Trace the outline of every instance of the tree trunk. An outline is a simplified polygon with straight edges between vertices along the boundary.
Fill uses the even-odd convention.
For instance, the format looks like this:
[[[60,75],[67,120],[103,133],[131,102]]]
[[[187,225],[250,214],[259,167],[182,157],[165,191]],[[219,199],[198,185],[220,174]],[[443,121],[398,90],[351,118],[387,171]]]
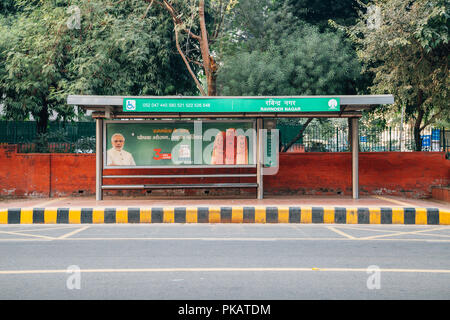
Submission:
[[[292,145],[302,137],[305,130],[309,124],[313,119],[314,118],[308,118],[307,120],[302,126],[298,134],[283,148],[282,152],[287,152]]]
[[[420,131],[421,133],[420,126],[420,122],[417,118],[414,127],[414,133],[415,147],[415,151],[421,151],[422,149],[422,142],[420,136]]]
[[[215,96],[217,95],[216,86],[216,78],[217,78],[215,69],[213,70],[207,79],[207,81],[208,89],[207,87],[208,92],[208,96]]]
[[[46,133],[47,131],[47,127],[49,118],[48,109],[47,105],[44,105],[40,111],[35,116],[37,124],[37,133],[39,134]]]
[[[199,0],[199,21],[201,33],[201,38],[199,41],[205,75],[207,80],[208,96],[216,96],[216,76],[217,66],[213,58],[210,53],[209,48],[208,35],[206,27],[205,15],[204,8],[204,0]]]
[[[183,25],[184,23],[181,17],[174,8],[169,0],[163,0],[162,2],[155,0],[144,0],[149,3],[150,3],[143,17],[145,17],[149,9],[154,2],[167,10],[172,17],[175,27],[175,34],[177,49],[183,60],[191,76],[194,80],[199,90],[202,95],[214,96],[217,94],[216,89],[216,81],[217,65],[210,53],[209,46],[209,39],[206,25],[205,14],[205,0],[199,0],[198,7],[200,32],[200,36],[191,32],[190,28],[183,27],[184,32],[187,32],[189,36],[193,38],[199,42],[201,56],[202,58],[202,63],[195,62],[202,66],[204,71],[207,83],[207,92],[204,91],[201,84],[188,64],[192,61],[185,56],[188,55],[183,52],[179,43],[177,27]]]
[[[422,149],[422,142],[420,136],[421,129],[421,125],[425,112],[425,111],[422,107],[423,96],[422,95],[422,91],[419,91],[418,96],[418,113],[414,126],[415,151],[421,151]]]

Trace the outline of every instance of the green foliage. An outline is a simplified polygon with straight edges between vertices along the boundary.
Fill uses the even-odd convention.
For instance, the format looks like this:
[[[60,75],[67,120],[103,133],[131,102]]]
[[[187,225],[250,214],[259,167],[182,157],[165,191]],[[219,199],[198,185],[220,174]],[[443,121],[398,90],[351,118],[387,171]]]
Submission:
[[[2,0],[0,3],[0,15],[6,15],[15,13],[17,10],[16,1],[14,0]]]
[[[420,131],[439,120],[450,118],[450,111],[448,105],[450,82],[448,65],[450,48],[448,40],[449,20],[449,10],[448,1],[438,0],[416,0],[406,2],[402,0],[390,0],[388,1],[373,1],[380,11],[380,26],[369,28],[367,22],[373,12],[369,11],[361,13],[361,18],[356,25],[346,29],[349,35],[358,47],[358,54],[364,65],[364,72],[374,74],[374,83],[371,89],[371,93],[392,93],[395,97],[395,103],[394,108],[398,113],[404,105],[406,120],[410,119],[414,120],[416,147],[420,151]],[[390,106],[378,108],[381,113],[386,112]]]
[[[354,50],[343,38],[339,32],[321,32],[318,27],[309,25],[294,15],[294,7],[289,5],[289,1],[279,1],[265,0],[259,1],[241,0],[234,9],[231,23],[227,25],[229,37],[228,46],[223,47],[224,56],[222,60],[223,65],[218,74],[218,90],[221,95],[261,96],[266,95],[316,95],[355,94],[359,89],[361,67]],[[331,121],[315,121],[311,122],[297,119],[281,119],[277,121],[282,125],[291,123],[302,124],[298,133],[291,141],[285,144],[284,149],[288,149],[297,140],[302,141],[302,137],[307,128],[320,126],[326,128]]]
[[[265,0],[257,1],[241,0],[233,11],[233,20],[228,26],[232,45],[224,50],[223,66],[218,75],[218,85],[220,94],[225,95],[299,95],[356,94],[360,71],[360,66],[356,56],[351,48],[338,33],[320,32],[318,28],[307,24],[292,15],[293,7],[284,2],[280,5],[280,1]]]
[[[446,0],[435,0],[433,1],[421,1],[425,8],[426,14],[421,15],[414,32],[414,36],[420,43],[423,49],[428,53],[439,48],[444,49],[448,48],[448,42],[450,22],[450,3]]]
[[[19,143],[19,152],[22,153],[95,153],[96,144],[95,137],[82,137],[74,142],[69,139],[67,133],[63,128],[56,131],[39,133],[35,136],[34,141]]]
[[[74,145],[74,151],[77,153],[95,153],[96,147],[96,142],[95,137],[83,137],[78,140]]]
[[[350,26],[356,23],[358,16],[358,12],[359,4],[357,0],[287,0],[287,2],[292,8],[292,14],[297,18],[310,24],[317,26],[322,31],[329,29],[328,20],[332,19],[342,25]],[[277,2],[283,3],[286,1],[282,0]]]
[[[4,105],[5,118],[15,120],[27,119],[32,115],[38,122],[38,132],[45,132],[50,114],[55,114],[60,120],[68,120],[75,116],[74,109],[66,104],[67,94],[127,95],[160,95],[191,94],[197,91],[173,46],[173,25],[171,19],[159,9],[151,16],[143,17],[147,4],[141,0],[133,0],[118,2],[95,0],[64,1],[60,0],[17,0],[18,12],[11,23],[9,18],[0,18],[0,103]],[[76,6],[76,10],[68,10],[72,4]]]
[[[360,65],[352,51],[342,40],[338,35],[329,33],[319,33],[316,28],[309,26],[305,26],[287,36],[280,34],[278,40],[268,43],[267,47],[259,48],[250,52],[243,50],[224,59],[224,65],[219,74],[218,81],[221,95],[326,95],[355,93],[357,80],[360,72]]]
[[[70,92],[79,92],[83,94],[118,95],[163,95],[190,94],[195,92],[189,76],[185,70],[182,61],[175,51],[173,43],[173,25],[171,19],[156,6],[152,14],[143,18],[146,6],[144,1],[135,0],[126,2],[120,5],[113,4],[105,7],[98,1],[98,7],[92,7],[92,2],[87,1],[85,9],[81,8],[82,12],[94,12],[83,20],[82,30],[87,30],[81,36],[79,31],[75,30],[72,35],[73,47],[72,51],[74,58],[68,69],[77,76],[75,81],[70,84],[69,88]]]
[[[261,0],[257,1],[245,0],[241,0],[233,9],[225,22],[225,27],[226,32],[220,45],[220,52],[225,56],[229,56],[234,54],[238,51],[244,51],[251,52],[255,50],[263,50],[269,47],[272,43],[277,42],[280,36],[289,36],[305,24],[293,16],[291,6],[279,4],[271,0]]]
[[[59,142],[56,148],[52,148],[54,152],[63,152],[60,146],[65,144],[69,144],[69,140],[68,140],[64,130],[61,129],[54,132],[45,132],[37,134],[36,138],[33,142],[35,146],[33,152],[40,153],[47,153],[51,152],[50,141],[55,140]]]

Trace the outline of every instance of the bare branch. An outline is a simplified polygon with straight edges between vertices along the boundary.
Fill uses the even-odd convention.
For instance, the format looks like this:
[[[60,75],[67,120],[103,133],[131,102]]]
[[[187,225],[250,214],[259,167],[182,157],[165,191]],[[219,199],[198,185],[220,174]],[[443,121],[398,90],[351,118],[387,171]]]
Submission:
[[[177,49],[183,60],[191,76],[195,82],[199,90],[203,96],[206,96],[206,94],[201,84],[193,72],[186,57],[181,49],[179,42],[178,36],[178,32],[175,27],[175,35],[176,45]],[[174,23],[175,25],[175,21],[174,19]]]
[[[425,122],[423,126],[421,127],[420,127],[419,131],[422,131],[426,127],[432,123],[439,115],[443,113],[444,109],[441,109],[430,118],[426,121]]]
[[[223,10],[223,5],[224,5],[222,1],[220,1],[220,18],[218,23],[216,23],[216,28],[213,33],[211,37],[211,40],[215,40],[218,36],[221,30],[223,21],[224,21],[225,15],[226,10]]]
[[[309,124],[314,118],[308,118],[306,122],[304,123],[300,129],[298,134],[285,146],[281,152],[287,152],[291,146],[303,136],[303,132],[304,132],[306,128]]]
[[[182,25],[184,21],[179,18],[179,14],[177,12],[170,3],[167,2],[167,0],[163,0],[163,3],[158,3],[162,6],[167,10],[172,17],[176,23],[176,25]],[[183,28],[182,31],[186,32],[189,36],[199,41],[200,41],[201,37],[191,32],[189,29]],[[158,0],[157,3],[159,2]]]
[[[188,57],[187,56],[187,60],[191,63],[193,63],[199,65],[201,67],[203,67],[203,64],[200,62],[193,60]]]
[[[140,19],[142,20],[143,19],[146,17],[149,11],[153,4],[154,0],[151,0],[151,1],[144,14]]]

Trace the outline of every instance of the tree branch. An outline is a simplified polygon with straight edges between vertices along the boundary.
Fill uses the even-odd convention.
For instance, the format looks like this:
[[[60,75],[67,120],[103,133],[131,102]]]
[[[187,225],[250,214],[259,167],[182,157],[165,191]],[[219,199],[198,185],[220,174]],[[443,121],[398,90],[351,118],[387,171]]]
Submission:
[[[432,123],[436,118],[437,117],[445,110],[443,109],[441,109],[430,118],[426,121],[425,122],[423,126],[421,127],[420,127],[419,131],[422,131],[426,127]]]
[[[140,19],[142,20],[143,19],[146,17],[150,9],[153,4],[154,0],[151,0],[151,1],[144,14]]]
[[[203,64],[200,62],[193,60],[188,57],[187,56],[187,60],[191,63],[193,63],[199,65],[201,67],[203,67]]]
[[[176,29],[176,22],[174,18],[175,30],[175,35],[176,45],[177,49],[183,60],[191,76],[195,82],[199,90],[203,96],[206,96],[206,94],[201,84],[193,72],[186,57],[181,49],[179,42],[178,33],[178,32]]]
[[[285,146],[281,152],[287,152],[292,145],[303,136],[303,132],[304,132],[306,128],[309,124],[314,118],[308,118],[306,122],[303,125],[296,137],[295,137]]]
[[[216,23],[216,28],[213,33],[211,37],[211,40],[215,40],[218,36],[221,30],[222,24],[224,20],[225,16],[225,10],[223,10],[223,1],[220,1],[220,16],[219,23]]]
[[[163,0],[163,4],[158,1],[155,2],[159,4],[159,5],[165,8],[176,22],[177,25],[179,25],[183,24],[183,22],[179,17],[179,15],[170,3],[167,2],[167,0]],[[201,40],[201,37],[191,32],[189,29],[183,28],[182,30],[188,34],[191,37],[199,41]]]

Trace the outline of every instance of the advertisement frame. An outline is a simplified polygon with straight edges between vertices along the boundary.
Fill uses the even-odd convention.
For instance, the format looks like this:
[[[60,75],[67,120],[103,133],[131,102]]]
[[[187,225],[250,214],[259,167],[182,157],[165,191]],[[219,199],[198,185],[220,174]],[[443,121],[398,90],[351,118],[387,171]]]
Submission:
[[[103,121],[103,135],[102,139],[103,143],[103,169],[171,169],[196,168],[200,169],[205,168],[257,168],[257,147],[256,119],[227,119],[221,120],[213,119],[215,120],[207,119],[209,120],[107,120]],[[150,165],[142,166],[137,165],[135,166],[107,166],[107,125],[111,123],[130,124],[137,123],[141,124],[146,123],[193,123],[197,121],[201,121],[203,123],[228,123],[226,122],[235,123],[251,123],[253,131],[252,154],[248,156],[253,158],[253,164],[243,165],[238,165],[234,164],[228,165],[204,165],[206,164],[198,165],[166,165],[148,166]]]

